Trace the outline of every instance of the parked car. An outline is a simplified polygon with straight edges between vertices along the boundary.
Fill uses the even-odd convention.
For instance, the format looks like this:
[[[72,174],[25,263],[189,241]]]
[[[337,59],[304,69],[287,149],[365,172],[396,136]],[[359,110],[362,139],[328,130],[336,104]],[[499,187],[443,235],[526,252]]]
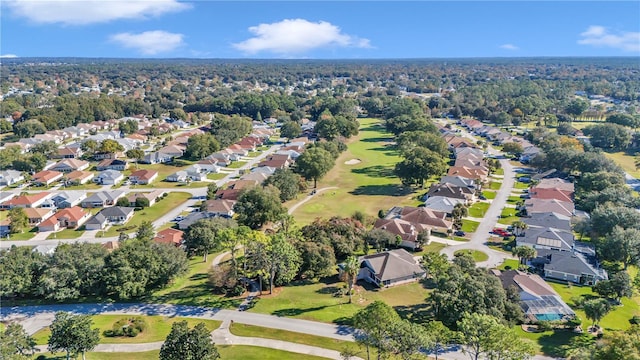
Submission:
[[[175,222],[179,222],[183,220],[184,220],[185,217],[183,216],[178,216],[172,220]]]
[[[481,200],[487,200],[487,198],[485,196],[481,194],[482,195],[480,195],[477,197]]]
[[[464,231],[460,230],[456,231],[454,233],[455,236],[464,236],[467,234]]]

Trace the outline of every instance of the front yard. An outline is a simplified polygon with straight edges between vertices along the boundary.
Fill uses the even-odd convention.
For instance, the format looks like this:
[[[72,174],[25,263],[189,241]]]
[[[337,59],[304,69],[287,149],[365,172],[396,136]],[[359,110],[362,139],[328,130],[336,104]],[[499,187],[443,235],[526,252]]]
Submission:
[[[488,209],[490,205],[489,203],[481,202],[477,202],[468,208],[468,213],[470,217],[479,218],[485,217],[484,216]],[[495,197],[495,192],[494,195]]]

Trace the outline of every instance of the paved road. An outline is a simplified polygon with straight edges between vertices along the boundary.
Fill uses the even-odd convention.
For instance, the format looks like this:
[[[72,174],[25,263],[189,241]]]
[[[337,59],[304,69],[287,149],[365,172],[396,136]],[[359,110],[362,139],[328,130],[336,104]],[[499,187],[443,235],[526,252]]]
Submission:
[[[337,187],[324,187],[326,188],[317,189],[314,194],[310,194],[304,198],[304,199],[299,202],[295,204],[288,210],[288,214],[290,215],[297,210],[297,208],[304,204],[313,198],[313,197],[321,192],[331,189],[337,189]]]
[[[17,246],[28,246],[49,245],[55,242],[60,243],[73,243],[77,242],[104,243],[111,241],[117,241],[119,237],[109,237],[95,238],[96,231],[75,239],[43,240],[44,235],[37,236],[30,240],[24,241],[0,241],[0,248],[9,248],[14,245]],[[276,144],[248,162],[240,168],[235,169],[222,179],[215,182],[220,187],[238,177],[241,170],[247,170],[258,164],[262,160],[276,151],[282,146],[280,144]],[[158,189],[121,187],[117,190],[122,190],[128,192],[146,192],[154,190],[162,190],[168,192],[189,192],[193,197],[205,196],[207,191],[207,187],[156,188]],[[154,222],[154,227],[158,228],[169,222],[184,211],[196,204],[199,201],[191,199],[175,208]],[[35,191],[29,191],[33,193],[52,190],[39,190]],[[77,190],[87,192],[96,192],[96,190]],[[12,189],[21,192],[21,189]]]

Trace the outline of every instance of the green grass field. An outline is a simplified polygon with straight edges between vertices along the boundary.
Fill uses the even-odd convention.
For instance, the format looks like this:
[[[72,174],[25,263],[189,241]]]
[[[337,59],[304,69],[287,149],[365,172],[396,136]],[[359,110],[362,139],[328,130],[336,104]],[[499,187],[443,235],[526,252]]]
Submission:
[[[233,323],[230,327],[230,332],[235,335],[246,337],[257,337],[291,342],[340,351],[349,346],[355,346],[355,342],[344,341],[328,338],[283,330],[243,324]]]
[[[477,202],[468,208],[468,212],[469,216],[477,218],[483,218],[490,205],[489,203]],[[494,195],[495,197],[495,192]]]
[[[100,343],[105,344],[145,343],[163,341],[169,333],[174,322],[186,320],[191,328],[201,322],[205,323],[208,329],[212,331],[219,327],[221,323],[220,321],[189,318],[153,316],[142,316],[147,324],[147,329],[139,334],[135,337],[107,337],[103,336],[103,331],[112,329],[113,324],[122,319],[128,318],[132,316],[114,315],[97,315],[92,316],[93,324],[93,328],[98,328],[100,331]],[[47,344],[51,332],[47,327],[33,334],[37,344],[42,345]]]
[[[479,222],[465,219],[463,219],[462,222],[462,226],[461,230],[465,232],[470,233],[475,232],[478,227],[480,223]]]
[[[493,180],[492,182],[491,180],[488,186],[488,189],[495,190],[499,190],[502,184],[502,182]]]
[[[247,162],[239,161],[235,161],[237,162],[233,162],[227,166],[227,168],[234,169],[241,168],[243,166],[247,164]]]
[[[359,282],[358,285],[365,285],[366,289],[362,286],[356,286],[352,304],[348,304],[348,296],[337,297],[333,295],[346,284],[337,280],[337,274],[318,282],[295,282],[286,287],[276,289],[272,296],[265,291],[253,308],[248,311],[302,319],[333,323],[348,323],[350,319],[356,312],[375,300],[381,300],[394,307],[401,313],[423,309],[425,300],[428,292],[420,283],[412,283],[383,289],[373,288],[369,285]]]
[[[392,206],[412,205],[416,206],[421,203],[416,199],[416,194],[402,187],[400,181],[393,173],[393,169],[396,163],[400,161],[400,157],[392,143],[393,139],[392,135],[386,132],[379,119],[360,119],[360,133],[348,141],[348,150],[339,156],[333,169],[323,178],[318,183],[318,188],[333,186],[338,189],[323,192],[298,208],[293,214],[297,222],[304,225],[310,223],[317,217],[326,218],[333,216],[350,216],[357,210],[361,211],[370,216],[375,216],[380,209],[388,210]],[[361,162],[352,166],[344,163],[357,158]],[[291,207],[297,200],[284,205]]]
[[[581,334],[574,333],[570,331],[565,331],[563,330],[534,333],[524,331],[520,326],[514,328],[517,334],[521,337],[532,341],[537,352],[546,356],[559,357],[563,356],[562,349],[562,345],[568,344],[571,338]]]
[[[512,259],[505,259],[503,263],[497,268],[501,270],[514,269],[518,269],[518,268],[520,264],[518,260]]]
[[[222,179],[228,175],[229,174],[221,173],[209,173],[211,174],[207,174],[207,178],[211,180],[218,180]]]
[[[486,199],[494,199],[496,197],[496,193],[495,191],[485,190],[483,192],[482,190],[482,195],[485,196]]]
[[[517,181],[514,184],[514,189],[527,189],[532,185],[529,183],[525,183]]]
[[[84,227],[79,228],[81,229],[65,229],[58,232],[52,233],[46,238],[48,239],[75,239],[81,237],[84,233]]]
[[[500,168],[496,169],[493,173],[493,174],[498,175],[504,175],[504,169]]]
[[[624,152],[617,152],[613,153],[603,152],[607,158],[612,160],[621,167],[627,172],[636,178],[640,178],[640,170],[636,169],[635,162],[635,156]]]
[[[507,225],[511,225],[514,222],[519,220],[519,216],[516,216],[517,210],[513,208],[509,208],[505,207],[501,212],[500,218],[497,222],[503,224]]]
[[[37,227],[35,227],[30,229],[25,229],[24,232],[20,233],[11,234],[10,233],[9,238],[5,237],[1,238],[1,240],[16,241],[24,241],[32,239],[37,233]]]
[[[466,250],[462,249],[464,250],[459,250],[454,252],[454,254],[465,253],[465,252],[470,253],[473,258],[476,262],[482,262],[487,260],[489,256],[485,253],[477,250]]]
[[[510,204],[515,205],[522,201],[524,201],[524,199],[523,199],[518,196],[509,196],[507,200],[507,203]]]
[[[127,228],[131,228],[131,230],[127,230],[126,233],[134,233],[138,225],[139,225],[144,221],[150,221],[152,222],[158,219],[181,204],[185,202],[191,197],[191,193],[181,192],[172,192],[163,199],[158,201],[152,206],[135,212],[130,221],[123,225],[115,226],[110,227],[104,234],[103,237],[117,236],[119,233],[118,229]]]

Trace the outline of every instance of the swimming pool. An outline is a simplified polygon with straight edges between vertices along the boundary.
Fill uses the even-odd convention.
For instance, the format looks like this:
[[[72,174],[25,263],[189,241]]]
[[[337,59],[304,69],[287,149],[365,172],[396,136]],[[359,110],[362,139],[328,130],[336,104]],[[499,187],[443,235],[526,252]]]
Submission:
[[[550,321],[561,320],[562,318],[562,316],[558,314],[537,314],[539,315],[535,315],[536,319],[540,321]]]

